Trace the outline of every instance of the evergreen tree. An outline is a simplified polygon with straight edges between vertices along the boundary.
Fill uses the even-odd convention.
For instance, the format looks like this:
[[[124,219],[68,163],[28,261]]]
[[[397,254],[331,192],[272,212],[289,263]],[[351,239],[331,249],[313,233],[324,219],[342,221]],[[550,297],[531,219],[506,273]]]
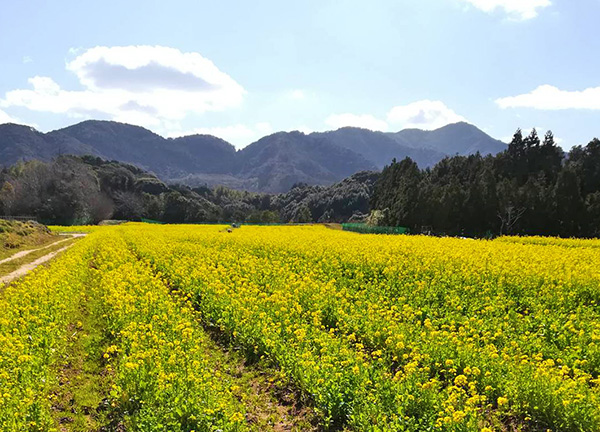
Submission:
[[[582,234],[582,228],[585,222],[584,211],[584,202],[581,195],[579,180],[575,171],[569,168],[565,168],[559,174],[554,190],[554,197],[555,211],[557,219],[557,230],[559,235],[564,236],[577,236]]]
[[[594,139],[586,147],[577,146],[572,149],[566,162],[563,151],[557,146],[552,131],[547,131],[542,142],[535,129],[524,139],[520,128],[515,133],[506,151],[483,159],[480,155],[447,157],[430,169],[422,171],[410,160],[395,162],[385,168],[375,186],[371,203],[373,209],[388,210],[386,223],[407,226],[417,230],[422,226],[431,226],[434,232],[442,234],[483,236],[493,234],[528,234],[569,236],[584,235],[600,235],[600,140]]]

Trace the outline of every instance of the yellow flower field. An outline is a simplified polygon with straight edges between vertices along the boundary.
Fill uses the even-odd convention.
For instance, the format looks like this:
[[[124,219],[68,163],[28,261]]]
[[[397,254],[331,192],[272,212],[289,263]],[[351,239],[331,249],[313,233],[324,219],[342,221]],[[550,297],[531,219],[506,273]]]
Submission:
[[[106,399],[128,430],[253,430],[244,402],[237,399],[228,378],[214,373],[206,330],[218,334],[231,349],[242,350],[248,363],[259,362],[283,376],[286,384],[320,417],[320,428],[365,431],[600,431],[600,251],[593,240],[503,238],[491,241],[413,236],[365,235],[331,230],[321,226],[242,227],[228,234],[225,226],[166,226],[130,224],[94,230],[76,246],[51,264],[6,289],[0,296],[0,390],[0,430],[49,430],[52,426],[53,365],[64,348],[60,335],[66,333],[70,310],[90,296],[99,301],[106,340],[102,360],[112,380]]]

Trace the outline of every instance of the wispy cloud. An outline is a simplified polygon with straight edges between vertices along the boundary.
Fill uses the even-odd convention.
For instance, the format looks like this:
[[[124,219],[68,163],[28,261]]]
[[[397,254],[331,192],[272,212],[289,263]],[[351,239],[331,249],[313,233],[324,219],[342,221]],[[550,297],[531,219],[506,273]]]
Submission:
[[[330,127],[336,129],[344,127],[355,127],[381,131],[385,131],[389,128],[386,122],[368,114],[359,115],[348,113],[336,114],[330,116],[325,120],[325,124]]]
[[[492,13],[498,10],[500,10],[507,14],[511,19],[522,20],[527,20],[532,19],[538,16],[538,10],[551,6],[551,0],[461,0],[462,2],[467,3],[487,13]]]
[[[358,115],[350,113],[338,114],[332,115],[325,120],[326,125],[333,128],[339,128],[348,126],[353,127],[358,127],[378,131],[398,130],[408,128],[417,128],[425,130],[433,130],[456,122],[466,121],[466,119],[449,108],[441,101],[423,100],[405,105],[399,105],[392,108],[387,114],[386,121],[369,114]]]
[[[422,100],[407,105],[397,106],[391,109],[387,116],[388,122],[406,128],[416,128],[428,130],[436,129],[456,122],[466,121],[466,119],[449,108],[442,101]]]
[[[11,116],[5,112],[1,110],[0,111],[0,124],[11,123],[21,123],[19,120]]]
[[[305,91],[300,89],[294,89],[289,92],[289,97],[294,100],[302,100],[306,99],[307,95]]]
[[[548,85],[543,85],[528,93],[515,96],[500,98],[495,101],[502,109],[511,108],[530,108],[542,110],[586,109],[591,110],[600,110],[600,87],[587,88],[581,91],[572,91],[562,90],[554,86]]]

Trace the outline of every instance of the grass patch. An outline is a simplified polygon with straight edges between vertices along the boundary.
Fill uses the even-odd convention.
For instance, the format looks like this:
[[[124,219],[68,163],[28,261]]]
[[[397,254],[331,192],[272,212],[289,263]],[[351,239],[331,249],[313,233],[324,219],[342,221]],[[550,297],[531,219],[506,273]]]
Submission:
[[[61,432],[65,431],[78,432],[101,431],[109,432],[120,430],[111,417],[107,397],[113,375],[107,370],[102,356],[107,346],[107,341],[102,318],[100,301],[94,296],[82,295],[81,305],[76,310],[67,329],[66,338],[68,342],[66,349],[59,362],[55,364],[55,373],[58,378],[58,385],[52,395],[52,408],[57,430]]]
[[[8,257],[19,251],[40,247],[53,242],[58,238],[53,234],[43,225],[31,222],[27,222],[0,220],[0,260]]]
[[[289,379],[284,376],[279,369],[273,367],[263,359],[258,358],[250,362],[242,349],[230,344],[230,340],[226,339],[217,328],[204,325],[200,311],[194,310],[198,326],[202,327],[208,336],[202,345],[204,349],[206,358],[211,362],[213,370],[226,377],[231,384],[232,393],[241,401],[246,410],[246,421],[252,431],[281,431],[298,432],[302,431],[315,432],[323,430],[319,425],[323,423],[322,419],[295,388],[291,386]],[[172,290],[173,299],[183,304],[185,300],[179,290]]]
[[[322,421],[312,408],[304,404],[304,400],[298,392],[291,388],[287,379],[276,369],[270,367],[263,360],[249,364],[243,352],[230,347],[222,346],[219,342],[209,339],[209,343],[205,344],[207,354],[214,363],[214,368],[230,378],[233,393],[244,405],[246,409],[246,420],[253,431],[317,431],[322,430],[317,426]]]
[[[49,247],[45,247],[30,253],[20,258],[7,262],[0,264],[0,276],[4,276],[11,273],[19,268],[23,265],[30,263],[50,253],[54,252],[70,245],[76,241],[76,239],[71,239],[67,241],[62,241],[56,244]],[[52,237],[53,241],[60,240],[56,237]],[[17,253],[14,250],[13,253]]]

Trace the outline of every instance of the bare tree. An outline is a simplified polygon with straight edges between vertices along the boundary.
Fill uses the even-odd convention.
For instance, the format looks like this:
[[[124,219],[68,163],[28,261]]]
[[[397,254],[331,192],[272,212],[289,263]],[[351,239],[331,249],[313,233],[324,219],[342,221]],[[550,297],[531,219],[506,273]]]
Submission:
[[[139,219],[144,213],[144,203],[141,197],[133,192],[124,191],[115,193],[114,197],[115,203],[114,213],[119,219],[132,220]]]
[[[3,211],[5,215],[12,215],[13,210],[15,205],[16,199],[14,186],[8,181],[5,181],[0,191],[0,201],[2,204]]]
[[[526,209],[522,207],[518,208],[511,204],[508,204],[500,213],[499,211],[497,215],[501,222],[500,235],[511,234],[512,231],[515,225],[518,221],[523,215],[525,213]]]
[[[114,212],[114,203],[106,194],[98,192],[98,193],[91,195],[88,199],[88,203],[90,215],[92,223],[97,223],[103,220],[110,219]]]

